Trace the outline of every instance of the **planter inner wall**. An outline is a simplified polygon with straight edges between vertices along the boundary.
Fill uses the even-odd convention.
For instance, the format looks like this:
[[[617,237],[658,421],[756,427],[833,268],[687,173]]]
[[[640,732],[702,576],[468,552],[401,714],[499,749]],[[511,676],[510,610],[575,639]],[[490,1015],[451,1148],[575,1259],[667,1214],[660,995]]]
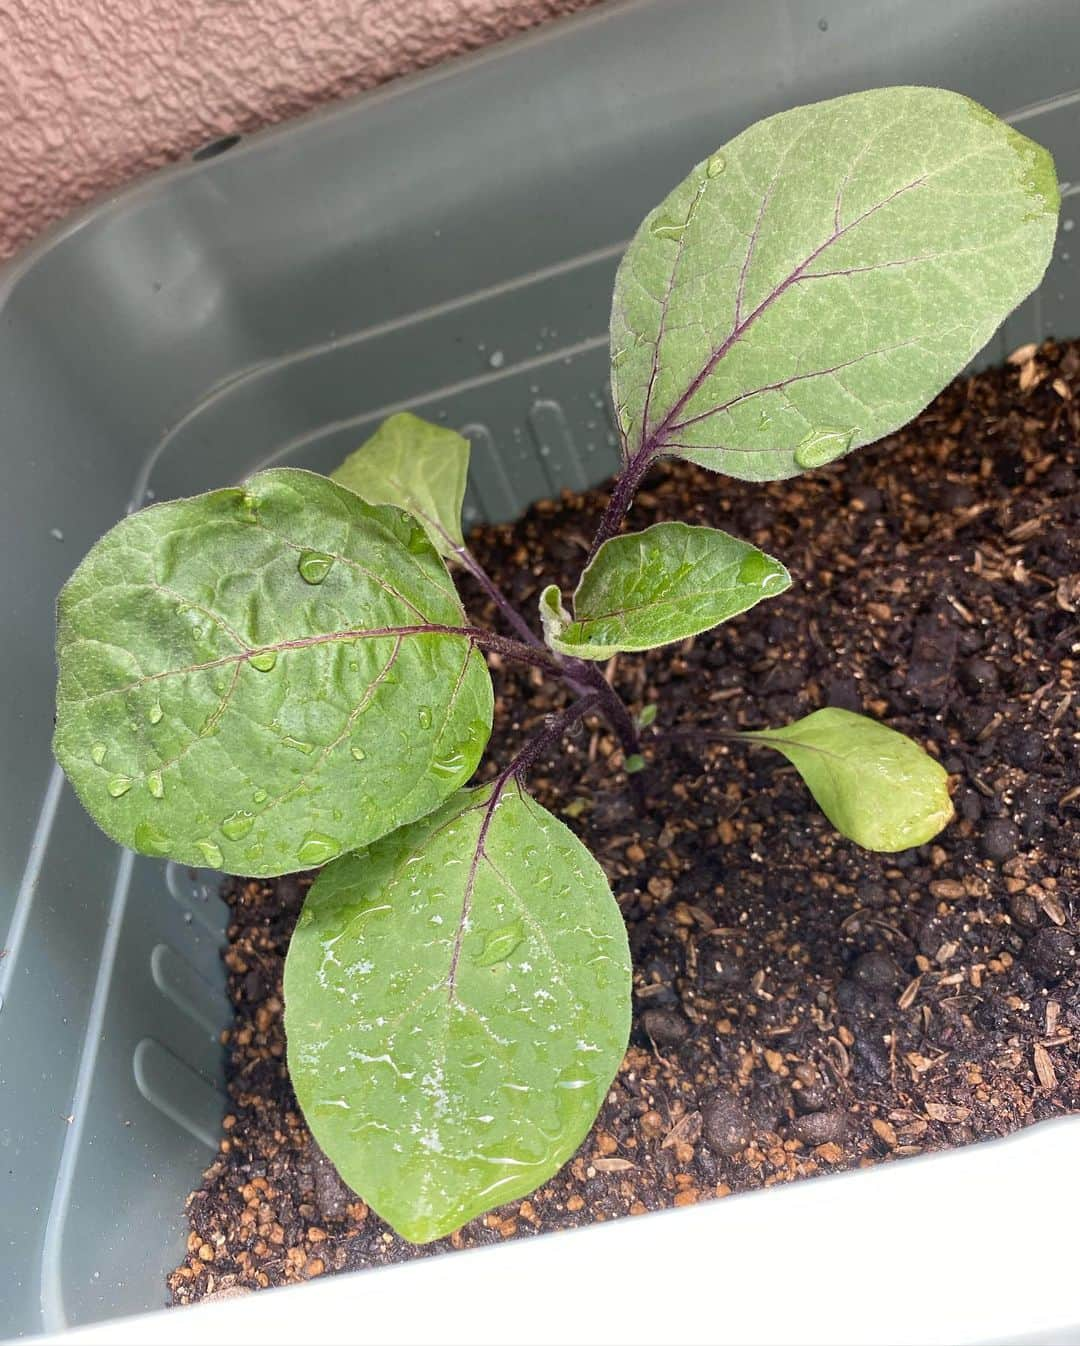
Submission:
[[[0,274],[0,389],[8,475],[3,510],[3,805],[0,824],[0,1218],[6,1262],[0,1336],[60,1327],[161,1305],[165,1272],[183,1254],[183,1200],[214,1153],[224,1101],[218,1032],[229,1021],[218,954],[225,919],[214,876],[123,854],[98,832],[51,766],[53,598],[77,560],[129,506],[219,486],[273,462],[329,470],[388,413],[405,407],[466,430],[475,448],[467,518],[511,519],[535,498],[601,481],[618,461],[606,404],[608,307],[617,258],[640,218],[698,160],[753,120],[785,107],[883,83],[941,84],[972,94],[1053,150],[1064,186],[1063,229],[1049,277],[982,356],[990,364],[1024,340],[1080,334],[1080,278],[1070,259],[1070,183],[1080,172],[1080,19],[1071,0],[1044,0],[1032,10],[1004,0],[835,0],[818,10],[796,0],[740,5],[704,0],[612,0],[611,4],[522,40],[246,142],[214,159],[162,173],[73,223]]]

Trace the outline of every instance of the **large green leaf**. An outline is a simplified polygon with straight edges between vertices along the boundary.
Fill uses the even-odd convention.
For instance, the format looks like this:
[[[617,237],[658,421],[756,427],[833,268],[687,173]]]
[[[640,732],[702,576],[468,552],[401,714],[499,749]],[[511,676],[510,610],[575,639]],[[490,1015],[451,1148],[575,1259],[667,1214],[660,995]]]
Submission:
[[[611,326],[614,397],[630,454],[644,449],[683,457],[732,476],[753,480],[779,479],[822,464],[901,427],[965,366],[1005,317],[1040,281],[1052,252],[1059,198],[1051,156],[977,104],[955,92],[912,87],[877,89],[787,111],[753,125],[696,168],[643,223],[619,266]]]
[[[740,737],[776,748],[795,766],[829,821],[845,836],[872,851],[894,852],[927,843],[952,819],[953,811],[944,767],[912,740],[875,720],[838,708],[824,708],[782,728],[744,734]]]
[[[396,508],[370,505],[347,489],[311,473],[285,469],[262,472],[240,487],[151,507],[124,520],[96,544],[60,594],[58,631],[59,681],[55,752],[90,814],[112,838],[138,851],[247,874],[270,875],[322,863],[436,807],[473,772],[490,732],[493,696],[484,658],[467,637],[440,629],[462,625],[463,611],[445,568],[417,522]]]
[[[573,618],[563,609],[557,587],[549,585],[540,596],[541,615],[548,644],[562,654],[602,661],[621,651],[641,651],[668,644],[705,631],[789,587],[791,580],[784,566],[755,547],[717,529],[666,521],[636,533],[618,536],[604,543],[583,573],[575,593]]]
[[[345,1179],[402,1235],[417,1243],[439,1238],[494,1205],[520,1197],[546,1180],[574,1153],[595,1116],[626,1048],[630,1011],[630,957],[623,923],[601,868],[571,832],[515,785],[460,792],[442,810],[326,867],[309,893],[289,950],[284,977],[290,1078],[314,1136]]]
[[[464,545],[461,517],[470,456],[470,442],[452,430],[434,425],[406,412],[390,416],[364,445],[348,457],[331,477],[373,504],[394,504],[417,516],[435,547],[444,556],[453,559]]]

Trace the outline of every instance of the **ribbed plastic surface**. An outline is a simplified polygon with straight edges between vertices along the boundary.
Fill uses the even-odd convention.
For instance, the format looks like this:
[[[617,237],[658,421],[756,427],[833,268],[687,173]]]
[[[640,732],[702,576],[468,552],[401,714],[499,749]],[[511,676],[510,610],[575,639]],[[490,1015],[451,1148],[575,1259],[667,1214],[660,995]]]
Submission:
[[[601,480],[616,461],[606,402],[606,321],[615,262],[640,216],[710,150],[756,118],[790,105],[885,82],[944,84],[971,94],[1053,148],[1068,195],[1080,189],[1080,16],[1074,0],[950,0],[718,3],[714,0],[623,2],[255,140],[210,161],[161,175],[79,220],[0,276],[0,392],[7,487],[0,507],[7,562],[0,577],[3,616],[0,799],[0,995],[0,1247],[4,1255],[0,1335],[59,1327],[162,1304],[164,1272],[182,1252],[183,1199],[213,1152],[222,1081],[216,1033],[227,1017],[217,953],[223,918],[213,879],[122,854],[98,833],[51,768],[53,598],[87,547],[132,503],[207,489],[274,461],[329,469],[388,412],[405,406],[467,430],[475,447],[469,518],[510,518],[536,497]],[[1080,285],[1065,231],[1049,279],[986,353],[989,361],[1026,339],[1080,332]]]

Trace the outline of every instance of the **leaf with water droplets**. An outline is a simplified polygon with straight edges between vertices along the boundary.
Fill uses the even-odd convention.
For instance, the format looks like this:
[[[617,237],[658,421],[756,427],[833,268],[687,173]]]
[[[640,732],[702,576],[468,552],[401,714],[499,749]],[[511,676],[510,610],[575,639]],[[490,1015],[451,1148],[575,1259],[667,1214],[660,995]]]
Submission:
[[[445,566],[413,518],[393,506],[369,504],[344,487],[308,472],[280,468],[256,475],[242,487],[157,505],[126,518],[93,548],[60,595],[58,628],[59,684],[55,752],[95,820],[120,843],[139,850],[153,828],[152,852],[184,863],[246,874],[271,875],[319,864],[438,807],[474,771],[490,730],[493,696],[484,659],[462,630],[465,616]]]
[[[966,97],[937,88],[875,89],[787,111],[753,125],[696,168],[643,222],[618,269],[611,322],[613,396],[631,453],[676,455],[737,478],[769,481],[819,467],[902,426],[969,362],[1012,309],[1039,283],[1050,258],[1057,224],[1058,190],[1051,155]]]
[[[947,774],[941,764],[910,738],[873,719],[838,708],[824,708],[784,727],[740,735],[745,739],[777,749],[794,765],[828,819],[844,836],[872,851],[895,852],[930,842],[953,817]]]
[[[574,596],[573,618],[563,607],[557,587],[549,585],[541,595],[540,608],[547,644],[562,654],[603,661],[616,652],[647,650],[703,632],[789,587],[791,579],[783,565],[753,546],[717,529],[666,521],[636,533],[620,535],[603,544],[582,575]]]
[[[533,1191],[571,1157],[593,1121],[626,1047],[630,1014],[630,961],[625,929],[602,870],[572,832],[512,783],[496,794],[492,786],[456,793],[438,812],[326,867],[310,891],[288,953],[284,986],[290,1079],[315,1138],[348,1183],[405,1238],[422,1243],[446,1235],[477,1214]]]
[[[449,428],[432,424],[410,413],[398,413],[386,419],[372,437],[332,474],[332,478],[374,504],[393,504],[408,511],[420,521],[432,544],[444,557],[453,558],[464,545],[461,519],[470,455],[470,442]]]

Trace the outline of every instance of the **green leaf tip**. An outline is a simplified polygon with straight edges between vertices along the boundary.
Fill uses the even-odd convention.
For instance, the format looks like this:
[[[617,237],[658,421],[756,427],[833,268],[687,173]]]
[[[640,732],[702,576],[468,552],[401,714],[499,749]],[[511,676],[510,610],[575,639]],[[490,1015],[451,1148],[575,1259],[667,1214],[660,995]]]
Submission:
[[[573,833],[514,784],[459,792],[434,813],[327,867],[310,890],[288,952],[284,988],[289,1073],[315,1138],[346,1182],[405,1238],[420,1244],[444,1236],[485,1210],[532,1192],[571,1158],[595,1117],[625,1051],[630,1023],[630,960],[625,926],[601,868]]]
[[[838,708],[824,708],[781,728],[745,733],[740,737],[777,749],[794,765],[827,818],[841,834],[868,850],[890,853],[925,844],[936,836],[954,816],[946,772],[939,762],[908,737],[875,720]]]
[[[639,532],[621,535],[604,543],[584,571],[574,597],[574,617],[563,608],[558,589],[550,585],[541,593],[540,608],[547,643],[560,653],[590,660],[605,660],[618,652],[641,651],[669,644],[703,632],[787,589],[792,581],[783,564],[751,545],[713,528],[666,521]]]
[[[253,476],[244,486],[152,506],[121,521],[94,546],[63,589],[58,602],[56,756],[92,817],[112,839],[140,852],[260,877],[323,863],[435,808],[472,775],[490,733],[493,699],[485,658],[461,630],[465,615],[444,565],[415,522],[398,508],[372,504],[324,477],[293,469],[274,469]]]
[[[962,370],[1019,302],[1039,284],[1053,251],[1059,194],[1051,155],[963,95],[930,87],[873,89],[780,113],[756,123],[722,147],[723,172],[701,164],[642,223],[622,260],[616,282],[611,321],[612,393],[630,454],[673,455],[746,480],[772,480],[821,466],[902,427]]]
[[[364,445],[353,453],[331,475],[331,479],[354,491],[370,503],[395,505],[416,516],[436,550],[447,559],[455,559],[463,547],[462,510],[470,457],[470,441],[449,428],[429,423],[411,413],[403,412],[390,416]]]

